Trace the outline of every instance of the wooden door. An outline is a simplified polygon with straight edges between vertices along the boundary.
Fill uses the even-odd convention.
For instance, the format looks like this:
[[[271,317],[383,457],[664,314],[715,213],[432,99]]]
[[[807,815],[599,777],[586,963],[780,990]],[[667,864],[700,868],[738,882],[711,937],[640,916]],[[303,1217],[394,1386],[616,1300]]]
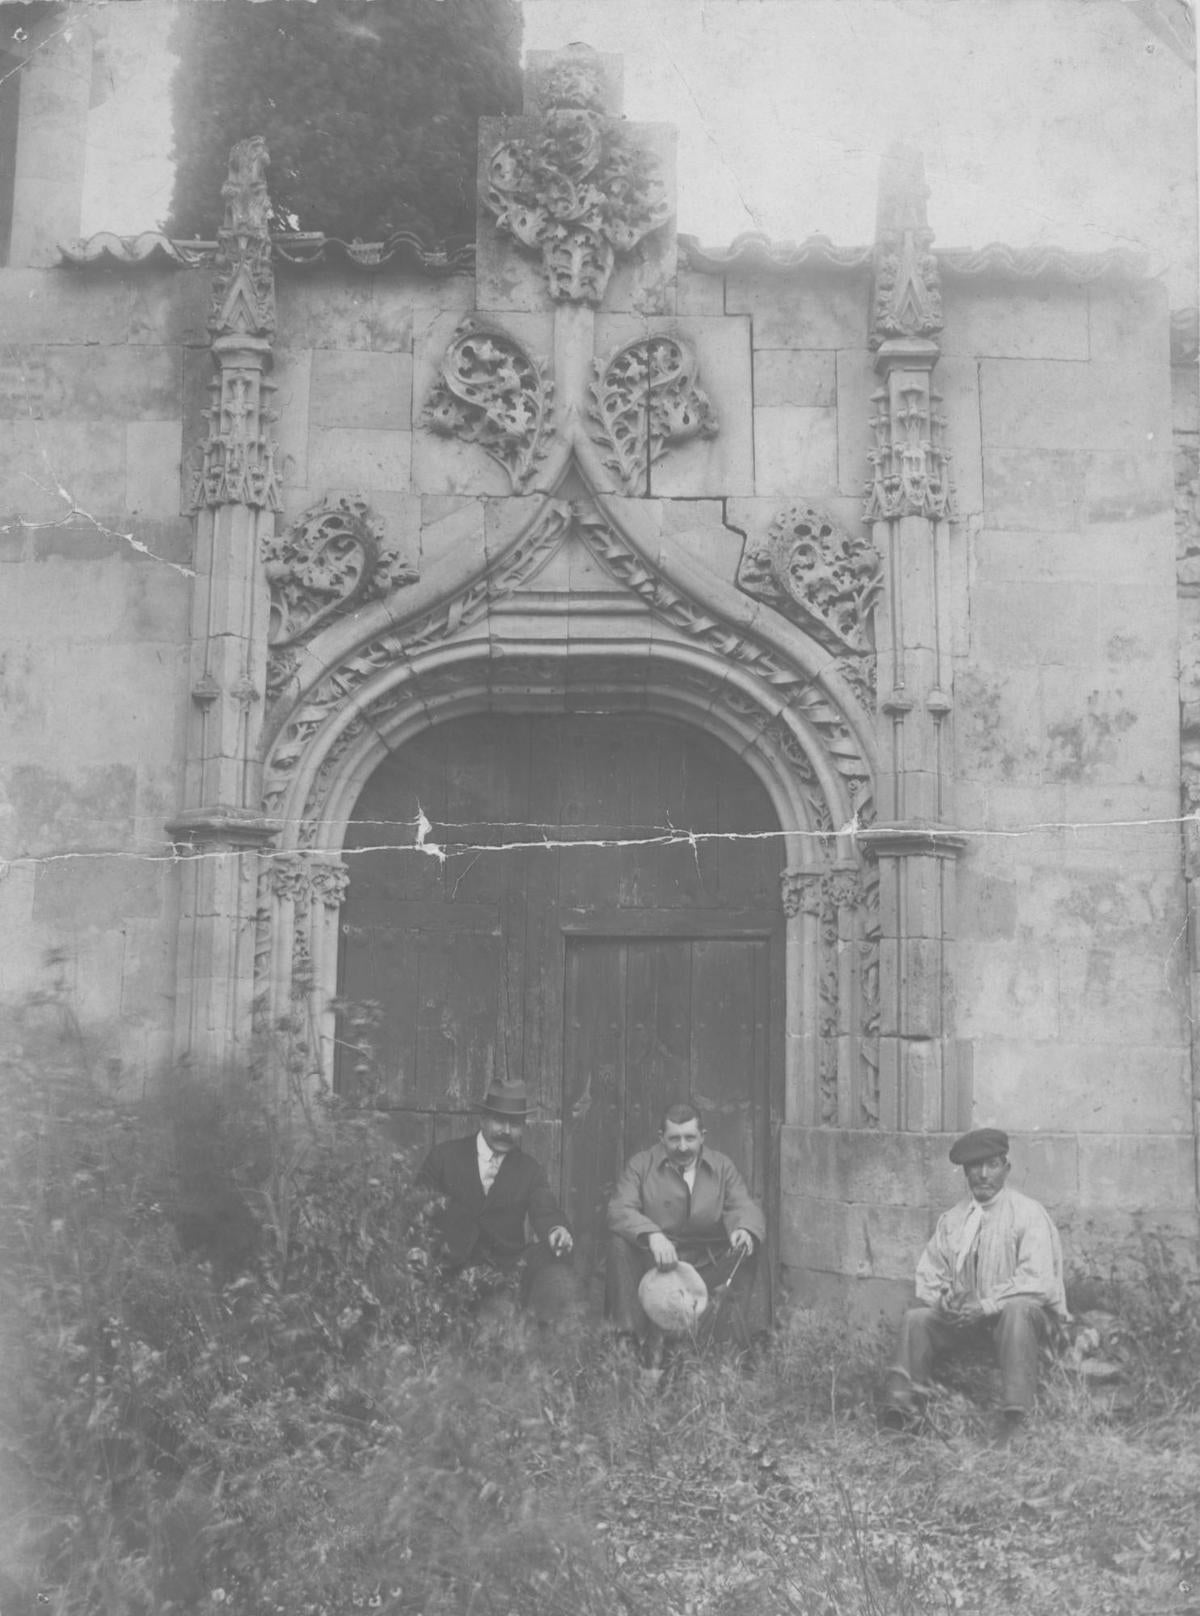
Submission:
[[[689,1098],[703,1110],[707,1143],[735,1160],[754,1194],[770,1208],[775,1204],[770,1111],[772,937],[695,935],[693,920],[684,935],[601,938],[580,934],[568,936],[566,956],[563,1177],[583,1271],[594,1276],[601,1268],[606,1228],[605,1208],[626,1159],[655,1142],[666,1107]]]
[[[589,1263],[603,1250],[600,1211],[624,1157],[654,1141],[663,1104],[692,1094],[706,1107],[709,1142],[732,1155],[771,1207],[776,1199],[772,1145],[782,1089],[783,925],[779,894],[782,843],[767,795],[744,763],[698,729],[643,714],[483,715],[432,728],[382,764],[360,797],[345,845],[351,880],[343,917],[339,991],[350,1003],[376,1002],[381,1020],[375,1039],[385,1104],[396,1138],[418,1147],[469,1129],[471,1105],[492,1078],[524,1078],[541,1108],[527,1139],[565,1198]],[[414,827],[420,811],[444,858],[417,849]],[[345,1032],[338,1065],[344,1083],[355,1056]],[[705,838],[664,846],[670,828]]]

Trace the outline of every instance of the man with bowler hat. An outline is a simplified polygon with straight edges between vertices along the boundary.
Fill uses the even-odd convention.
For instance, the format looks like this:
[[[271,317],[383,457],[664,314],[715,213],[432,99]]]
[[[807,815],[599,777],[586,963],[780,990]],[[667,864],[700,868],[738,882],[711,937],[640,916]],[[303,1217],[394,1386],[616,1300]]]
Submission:
[[[440,1241],[442,1269],[452,1275],[476,1267],[500,1289],[508,1278],[519,1278],[520,1300],[540,1322],[549,1323],[564,1318],[574,1305],[576,1290],[570,1260],[573,1238],[541,1165],[519,1147],[529,1111],[524,1083],[491,1084],[478,1107],[478,1129],[470,1135],[433,1146],[422,1166],[417,1181],[435,1194],[433,1224]],[[527,1244],[526,1219],[535,1239]]]
[[[950,1160],[964,1169],[968,1193],[941,1217],[916,1266],[917,1306],[906,1311],[885,1389],[882,1419],[886,1427],[899,1430],[917,1422],[929,1393],[929,1379],[935,1355],[950,1353],[972,1339],[988,1338],[998,1361],[1002,1380],[1001,1440],[1017,1431],[1033,1408],[1037,1388],[1039,1344],[1055,1320],[1067,1320],[1061,1249],[1057,1230],[1042,1204],[1005,1185],[1010,1171],[1008,1134],[996,1128],[983,1128],[958,1138],[949,1151]]]

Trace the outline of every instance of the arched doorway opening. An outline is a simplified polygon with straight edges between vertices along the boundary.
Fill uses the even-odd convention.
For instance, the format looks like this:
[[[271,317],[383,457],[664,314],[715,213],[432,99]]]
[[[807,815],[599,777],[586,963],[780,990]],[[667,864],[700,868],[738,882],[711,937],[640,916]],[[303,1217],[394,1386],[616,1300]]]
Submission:
[[[663,1105],[690,1094],[705,1108],[709,1142],[737,1159],[774,1225],[779,1186],[775,1144],[784,1107],[785,919],[779,887],[787,852],[777,813],[757,774],[721,742],[694,725],[646,712],[482,712],[427,727],[385,758],[367,780],[348,823],[342,854],[351,878],[340,927],[339,991],[344,1000],[381,1007],[375,1042],[389,1113],[397,1136],[418,1147],[468,1129],[471,1104],[492,1077],[525,1079],[540,1108],[527,1145],[546,1165],[578,1232],[583,1273],[594,1274],[602,1244],[604,1205],[626,1155],[652,1141]],[[420,815],[428,822],[423,844],[441,847],[444,858],[418,848]]]

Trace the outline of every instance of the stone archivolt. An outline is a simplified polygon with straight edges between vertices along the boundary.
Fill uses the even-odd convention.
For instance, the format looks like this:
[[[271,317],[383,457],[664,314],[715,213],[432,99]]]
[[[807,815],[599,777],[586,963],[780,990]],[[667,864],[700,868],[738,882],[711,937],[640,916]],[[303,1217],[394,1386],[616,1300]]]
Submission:
[[[717,417],[705,392],[698,386],[699,364],[693,350],[678,337],[656,336],[634,342],[618,351],[606,365],[595,362],[596,378],[591,387],[592,405],[589,411],[599,444],[608,451],[603,464],[616,473],[626,493],[649,493],[649,467],[667,453],[669,447],[699,437],[714,437],[719,430]]]
[[[867,538],[850,534],[821,511],[798,502],[777,513],[764,537],[746,542],[736,580],[742,591],[775,607],[832,651],[866,654],[873,651],[871,617],[882,586],[882,562],[879,553]]]
[[[481,200],[496,219],[498,230],[527,250],[539,253],[549,295],[556,301],[601,304],[618,254],[630,253],[642,239],[668,221],[672,213],[652,155],[634,146],[618,120],[603,116],[604,93],[597,69],[580,60],[563,64],[544,79],[542,87],[543,131],[537,138],[505,141],[491,153]]]
[[[517,341],[500,330],[469,317],[460,326],[441,361],[440,377],[429,395],[420,423],[431,431],[479,445],[507,471],[513,490],[524,491],[545,455],[553,412],[553,387],[542,364],[528,355]]]
[[[264,811],[288,825],[286,849],[264,860],[258,917],[255,994],[263,1017],[287,1015],[301,1028],[315,1067],[333,938],[328,919],[346,886],[342,873],[321,888],[332,847],[325,847],[347,787],[383,738],[398,736],[417,714],[449,711],[483,686],[496,703],[506,692],[561,686],[564,657],[580,677],[596,676],[613,689],[646,689],[646,647],[652,638],[662,645],[664,687],[699,710],[719,713],[791,782],[787,789],[810,833],[818,834],[821,856],[811,868],[789,872],[781,892],[786,913],[808,912],[820,963],[814,966],[824,1049],[811,1077],[813,1115],[826,1115],[840,1092],[867,1094],[879,1063],[865,1041],[870,982],[877,979],[878,936],[870,936],[861,899],[869,873],[859,880],[826,862],[848,817],[871,822],[871,767],[860,740],[819,675],[739,617],[734,594],[726,615],[715,601],[695,597],[589,497],[573,504],[549,498],[538,516],[493,564],[420,612],[386,627],[330,661],[316,683],[273,718],[265,765]],[[631,639],[567,648],[557,641],[538,651],[524,643],[503,655],[479,629],[496,606],[518,594],[572,535],[631,597],[633,611],[646,612],[669,632],[645,626]],[[845,1077],[846,1060],[860,1076]]]
[[[331,618],[418,580],[417,569],[384,541],[384,529],[361,496],[343,496],[334,502],[318,504],[295,521],[284,533],[267,539],[262,549],[265,574],[271,590],[271,618],[267,642],[273,655],[306,638]]]

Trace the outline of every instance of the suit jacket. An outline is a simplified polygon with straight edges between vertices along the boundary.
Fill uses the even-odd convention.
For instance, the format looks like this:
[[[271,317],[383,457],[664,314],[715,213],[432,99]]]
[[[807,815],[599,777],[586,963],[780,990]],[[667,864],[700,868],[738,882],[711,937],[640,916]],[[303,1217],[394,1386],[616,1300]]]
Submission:
[[[479,1174],[476,1133],[434,1146],[421,1168],[417,1179],[443,1199],[433,1218],[450,1263],[457,1267],[486,1256],[499,1262],[514,1261],[526,1247],[525,1221],[527,1214],[537,1238],[543,1241],[554,1226],[568,1226],[540,1164],[517,1147],[506,1154],[490,1190],[485,1196]]]

